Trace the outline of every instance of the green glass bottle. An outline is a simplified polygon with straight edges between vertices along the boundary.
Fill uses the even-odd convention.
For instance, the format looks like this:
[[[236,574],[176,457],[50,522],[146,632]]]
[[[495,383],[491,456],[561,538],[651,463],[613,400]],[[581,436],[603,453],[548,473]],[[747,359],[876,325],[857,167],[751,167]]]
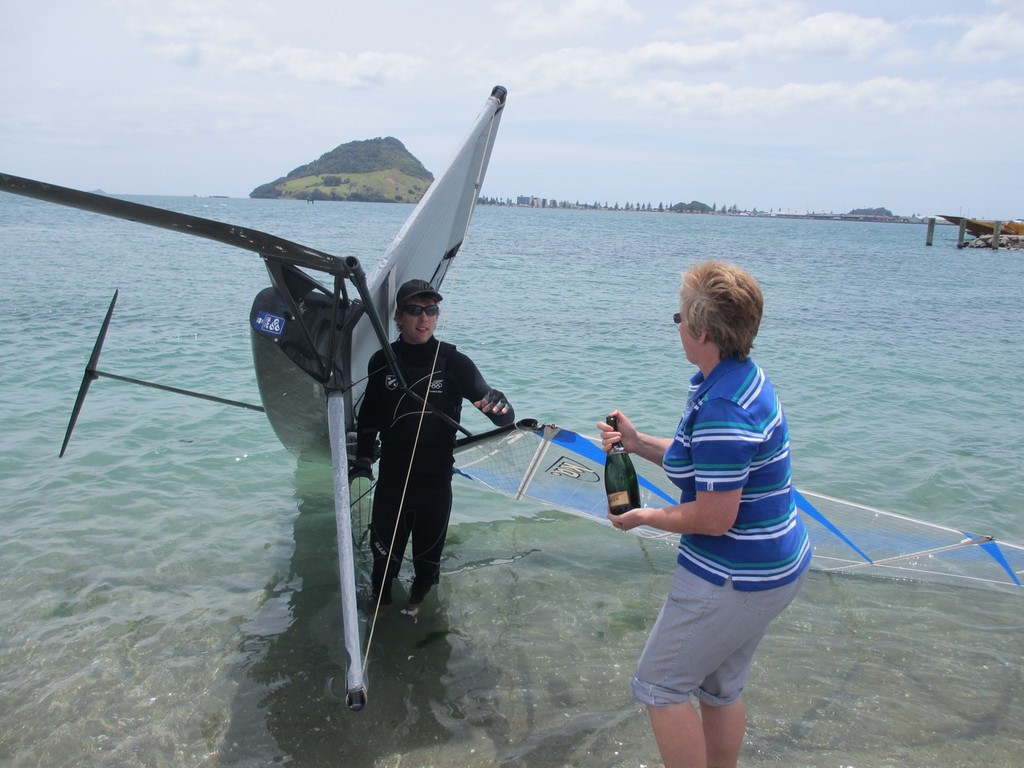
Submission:
[[[611,513],[618,515],[640,506],[640,496],[637,475],[630,456],[620,441],[613,446],[607,455],[604,476],[605,486]],[[617,417],[610,415],[605,420],[613,430],[618,431]]]

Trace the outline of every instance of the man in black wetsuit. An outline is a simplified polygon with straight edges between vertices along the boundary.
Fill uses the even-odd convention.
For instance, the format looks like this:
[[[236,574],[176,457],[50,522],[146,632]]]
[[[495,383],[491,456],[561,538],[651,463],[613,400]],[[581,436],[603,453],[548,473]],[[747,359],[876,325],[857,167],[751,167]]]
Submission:
[[[419,604],[439,578],[441,560],[452,504],[452,473],[456,428],[438,415],[436,410],[459,422],[463,399],[469,400],[498,427],[514,423],[514,410],[500,391],[490,388],[473,362],[454,346],[434,338],[442,296],[425,280],[410,280],[399,287],[395,317],[401,337],[391,345],[406,385],[429,405],[401,390],[380,349],[369,360],[366,392],[358,414],[356,460],[350,476],[370,476],[378,433],[380,437],[379,476],[374,495],[370,535],[373,558],[372,583],[375,597],[383,604],[391,603],[391,583],[398,573],[411,535],[413,547],[414,578],[409,595],[411,605]]]

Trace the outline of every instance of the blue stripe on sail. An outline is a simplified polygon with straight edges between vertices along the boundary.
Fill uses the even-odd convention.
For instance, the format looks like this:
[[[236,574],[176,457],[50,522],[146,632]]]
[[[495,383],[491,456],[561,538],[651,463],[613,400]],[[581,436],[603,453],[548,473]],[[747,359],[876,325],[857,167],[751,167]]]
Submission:
[[[1024,586],[1018,578],[1006,559],[1001,549],[993,538],[980,544],[981,548],[987,552],[1009,575],[1013,582],[1018,586]],[[960,531],[963,535],[971,539],[982,538],[978,536],[965,531]]]
[[[794,487],[793,491],[798,507],[805,512],[835,535],[861,556],[868,564],[873,564],[873,560],[856,545],[829,520],[819,511]]]
[[[553,443],[568,449],[603,466],[606,458],[604,451],[589,440],[570,430],[560,428],[552,439]],[[665,500],[671,504],[677,503],[677,499],[673,498],[660,488],[638,473],[638,484],[660,498]],[[540,437],[542,432],[534,432]]]

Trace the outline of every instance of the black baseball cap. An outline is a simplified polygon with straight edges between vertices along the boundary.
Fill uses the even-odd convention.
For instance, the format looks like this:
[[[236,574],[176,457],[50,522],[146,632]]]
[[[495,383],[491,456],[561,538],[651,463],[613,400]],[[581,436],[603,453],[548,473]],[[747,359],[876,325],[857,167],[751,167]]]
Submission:
[[[402,307],[409,299],[419,296],[423,296],[431,298],[437,302],[443,301],[443,297],[433,288],[429,282],[421,279],[413,279],[404,283],[399,289],[397,296],[397,306]]]

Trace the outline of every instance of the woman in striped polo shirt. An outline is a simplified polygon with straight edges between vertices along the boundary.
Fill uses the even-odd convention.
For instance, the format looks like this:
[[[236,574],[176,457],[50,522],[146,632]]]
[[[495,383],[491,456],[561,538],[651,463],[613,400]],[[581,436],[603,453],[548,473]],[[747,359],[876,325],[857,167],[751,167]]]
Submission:
[[[660,465],[680,491],[680,503],[662,508],[637,508],[609,519],[622,531],[643,525],[681,534],[673,585],[639,662],[632,684],[634,698],[646,705],[665,768],[688,766],[736,766],[747,722],[741,697],[756,649],[771,622],[797,595],[812,553],[807,534],[796,508],[791,483],[788,427],[772,383],[749,356],[763,313],[763,293],[754,278],[737,266],[714,261],[698,264],[683,272],[679,312],[674,317],[686,356],[699,370],[691,379],[686,405],[674,438],[659,438],[640,433],[626,416],[618,412],[618,432],[600,422],[605,451],[620,440],[627,451]]]

